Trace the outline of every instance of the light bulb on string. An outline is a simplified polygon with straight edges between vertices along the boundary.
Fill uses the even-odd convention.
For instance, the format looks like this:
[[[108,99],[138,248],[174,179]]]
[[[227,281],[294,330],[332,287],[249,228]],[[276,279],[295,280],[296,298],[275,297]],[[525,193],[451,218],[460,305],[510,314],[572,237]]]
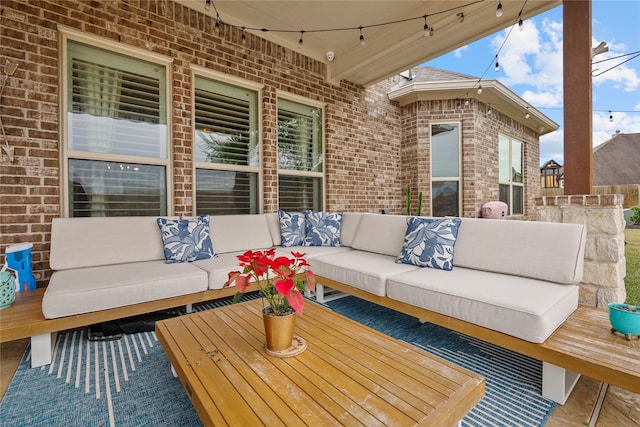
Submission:
[[[458,13],[457,15],[459,18],[459,22],[462,23],[464,22],[465,16],[463,12]]]
[[[212,3],[212,0],[206,0],[205,3],[205,11],[210,11]]]
[[[525,119],[529,119],[530,118],[529,107],[526,107],[526,111],[527,110],[525,114]]]
[[[488,104],[487,115],[492,115],[492,109],[490,104]]]
[[[613,118],[612,111],[609,111],[609,122],[613,122]]]
[[[298,42],[298,47],[300,50],[303,46],[303,39],[304,31],[301,31],[300,34],[300,38]]]
[[[424,15],[424,25],[423,29],[424,33],[424,36],[429,37],[433,35],[433,28],[428,26],[427,19],[427,15]]]
[[[523,31],[524,29],[523,19],[522,21],[521,17],[518,22],[519,31]]]
[[[217,13],[216,20],[214,27],[214,31],[217,36],[220,32],[220,17]]]
[[[242,27],[241,43],[244,45],[246,45],[246,38],[245,31],[245,27]]]
[[[494,71],[497,72],[501,69],[500,68],[498,60],[496,59]]]
[[[481,85],[480,84],[477,90],[477,94],[482,94],[483,90]]]
[[[468,107],[470,104],[470,102],[468,98],[466,99],[465,100],[465,107]]]
[[[503,11],[501,2],[500,0],[496,10],[496,17],[500,18],[503,14]]]
[[[360,38],[359,36],[360,43],[363,47],[366,44],[365,39],[362,33],[362,31],[363,27],[361,26],[359,27],[360,33]]]

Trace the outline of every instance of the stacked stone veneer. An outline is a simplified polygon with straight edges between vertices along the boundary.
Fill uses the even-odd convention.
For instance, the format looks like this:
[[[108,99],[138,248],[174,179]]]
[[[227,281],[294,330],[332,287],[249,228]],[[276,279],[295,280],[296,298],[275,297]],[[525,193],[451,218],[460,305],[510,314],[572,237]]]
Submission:
[[[584,273],[580,291],[580,303],[593,306],[604,307],[610,302],[624,302],[626,298],[626,293],[624,280],[626,273],[625,243],[624,234],[625,224],[623,212],[623,196],[619,194],[611,195],[586,195],[552,196],[536,198],[537,220],[542,221],[583,224],[587,226],[587,239],[585,251]]]

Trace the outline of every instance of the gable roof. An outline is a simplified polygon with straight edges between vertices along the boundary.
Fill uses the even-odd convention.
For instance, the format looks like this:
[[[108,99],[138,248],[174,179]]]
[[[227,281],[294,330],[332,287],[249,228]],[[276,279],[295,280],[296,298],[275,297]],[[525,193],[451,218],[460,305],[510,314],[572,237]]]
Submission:
[[[593,167],[594,171],[593,176],[594,185],[611,185],[640,184],[640,133],[636,133],[626,134],[617,132],[612,138],[595,148],[593,154]]]
[[[428,66],[422,66],[400,73],[405,78],[401,82],[394,86],[388,94],[390,100],[398,102],[403,106],[417,101],[454,99],[463,100],[475,100],[486,105],[488,109],[496,110],[532,129],[540,135],[546,134],[558,129],[559,125],[534,107],[499,81],[495,79],[481,80],[477,77],[444,70]],[[481,93],[477,93],[480,83],[482,88]]]

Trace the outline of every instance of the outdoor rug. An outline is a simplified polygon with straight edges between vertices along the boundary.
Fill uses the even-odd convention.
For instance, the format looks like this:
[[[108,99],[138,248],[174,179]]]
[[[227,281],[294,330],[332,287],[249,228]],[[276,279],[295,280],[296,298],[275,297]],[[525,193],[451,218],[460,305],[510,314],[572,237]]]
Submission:
[[[53,364],[40,368],[30,369],[30,352],[27,350],[0,406],[0,425],[5,426],[201,426],[200,422],[178,379],[172,376],[169,362],[153,331],[127,335],[117,341],[87,341],[87,330],[76,330],[59,334]],[[416,319],[350,296],[325,304],[335,311],[389,335],[410,343],[479,374],[487,379],[485,397],[463,420],[462,426],[543,426],[556,404],[541,397],[541,363],[531,359],[427,323],[423,324]],[[195,308],[210,309],[230,301],[218,301]]]

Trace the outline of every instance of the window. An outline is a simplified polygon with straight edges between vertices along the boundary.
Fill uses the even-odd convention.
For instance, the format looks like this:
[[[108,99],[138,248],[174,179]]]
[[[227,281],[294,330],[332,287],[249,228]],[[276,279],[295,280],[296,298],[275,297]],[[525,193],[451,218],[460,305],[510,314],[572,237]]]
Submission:
[[[431,124],[431,196],[432,216],[442,217],[447,216],[459,216],[460,204],[460,123],[455,123]]]
[[[310,209],[318,211],[323,209],[323,187],[324,183],[323,160],[323,110],[321,106],[308,105],[286,99],[278,98],[278,175],[279,207],[284,210],[299,211]]]
[[[260,212],[260,187],[259,183],[260,169],[258,117],[258,92],[256,91],[195,75],[194,112],[194,121],[195,157],[196,163],[195,184],[196,214],[255,214]]]
[[[506,203],[509,207],[509,215],[520,215],[524,214],[523,156],[523,143],[501,134],[499,136],[499,184],[500,200]]]
[[[169,206],[167,192],[169,186],[167,174],[168,159],[167,94],[166,62],[162,57],[156,62],[138,58],[150,56],[143,53],[136,53],[135,57],[66,38],[64,42],[66,57],[63,80],[64,91],[63,108],[67,113],[64,120],[65,132],[63,155],[63,197],[69,217],[167,215]]]

